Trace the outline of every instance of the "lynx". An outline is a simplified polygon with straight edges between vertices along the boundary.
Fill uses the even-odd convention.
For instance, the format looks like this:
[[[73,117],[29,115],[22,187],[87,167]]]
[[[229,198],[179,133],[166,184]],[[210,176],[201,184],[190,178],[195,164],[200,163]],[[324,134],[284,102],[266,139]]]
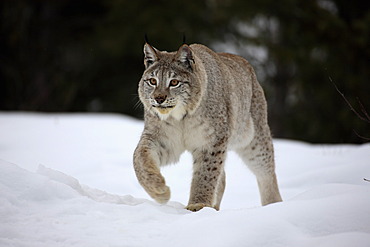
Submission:
[[[189,202],[186,209],[196,212],[204,207],[210,207],[219,210],[225,187],[225,173],[224,168],[227,151],[232,150],[236,152],[255,175],[258,183],[262,205],[278,202],[282,201],[278,187],[275,171],[273,144],[267,120],[267,106],[263,90],[259,84],[252,66],[242,57],[226,53],[217,53],[203,45],[197,44],[188,45],[184,44],[175,52],[160,51],[146,43],[144,47],[144,60],[145,70],[139,83],[138,89],[139,97],[144,107],[145,126],[140,140],[134,153],[134,168],[139,182],[149,195],[159,203],[166,203],[170,198],[170,190],[160,172],[160,167],[172,163],[176,163],[183,152],[187,150],[193,155],[193,171]]]

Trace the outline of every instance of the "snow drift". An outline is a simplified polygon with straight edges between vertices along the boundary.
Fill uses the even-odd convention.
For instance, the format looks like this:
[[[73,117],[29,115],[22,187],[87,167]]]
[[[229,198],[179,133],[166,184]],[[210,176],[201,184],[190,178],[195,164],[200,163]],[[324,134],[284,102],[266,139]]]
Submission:
[[[159,205],[149,198],[137,182],[132,167],[132,154],[143,128],[142,122],[117,115],[65,115],[1,113],[0,121],[0,246],[195,246],[370,246],[370,183],[362,179],[370,176],[370,145],[312,145],[300,142],[284,140],[275,140],[276,157],[279,182],[284,202],[261,207],[255,179],[235,154],[230,153],[226,162],[227,186],[220,212],[206,208],[195,214],[184,209],[190,189],[191,169],[191,156],[185,153],[178,165],[164,168],[163,172],[173,196],[167,205]]]

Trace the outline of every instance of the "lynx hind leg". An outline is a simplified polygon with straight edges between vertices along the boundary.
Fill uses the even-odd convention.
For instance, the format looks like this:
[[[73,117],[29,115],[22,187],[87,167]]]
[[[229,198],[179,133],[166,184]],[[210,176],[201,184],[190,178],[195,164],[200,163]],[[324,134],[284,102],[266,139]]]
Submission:
[[[267,137],[263,138],[256,136],[248,146],[244,148],[242,148],[236,151],[256,177],[259,189],[261,199],[261,203],[263,206],[269,204],[282,201],[278,186],[277,179],[275,171],[274,154],[272,141],[271,137]]]
[[[221,176],[221,177],[218,183],[216,193],[216,203],[214,208],[217,210],[221,209],[220,208],[221,200],[222,200],[225,189],[226,183],[226,177],[225,172],[223,169]]]

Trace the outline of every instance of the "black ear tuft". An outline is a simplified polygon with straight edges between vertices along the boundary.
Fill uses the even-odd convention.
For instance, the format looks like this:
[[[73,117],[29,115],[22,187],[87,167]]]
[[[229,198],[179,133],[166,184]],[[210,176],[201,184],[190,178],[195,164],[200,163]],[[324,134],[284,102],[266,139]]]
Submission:
[[[194,60],[193,53],[191,49],[188,45],[184,44],[179,49],[176,54],[176,59],[184,66],[189,69],[192,69],[192,65],[194,64]]]
[[[153,47],[147,43],[145,43],[144,48],[144,64],[146,68],[150,67],[152,64],[158,60],[158,57],[157,50]]]

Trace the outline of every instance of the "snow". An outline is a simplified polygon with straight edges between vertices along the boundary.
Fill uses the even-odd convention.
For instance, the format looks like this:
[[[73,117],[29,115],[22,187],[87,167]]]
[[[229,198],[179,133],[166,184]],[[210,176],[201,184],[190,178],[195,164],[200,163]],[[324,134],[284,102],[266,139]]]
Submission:
[[[125,116],[110,114],[91,115],[87,114],[51,114],[9,113],[1,112],[0,117],[0,246],[51,246],[55,247],[62,246],[203,246],[321,246],[370,246],[370,183],[362,179],[370,177],[370,144],[356,145],[316,145],[290,140],[274,140],[278,178],[284,202],[261,207],[256,182],[253,176],[234,153],[229,153],[226,163],[227,185],[220,212],[207,208],[195,213],[184,210],[189,194],[191,175],[191,157],[188,153],[184,154],[179,163],[162,169],[172,193],[171,201],[166,205],[159,205],[148,196],[137,182],[132,166],[132,155],[141,134],[143,123]]]

